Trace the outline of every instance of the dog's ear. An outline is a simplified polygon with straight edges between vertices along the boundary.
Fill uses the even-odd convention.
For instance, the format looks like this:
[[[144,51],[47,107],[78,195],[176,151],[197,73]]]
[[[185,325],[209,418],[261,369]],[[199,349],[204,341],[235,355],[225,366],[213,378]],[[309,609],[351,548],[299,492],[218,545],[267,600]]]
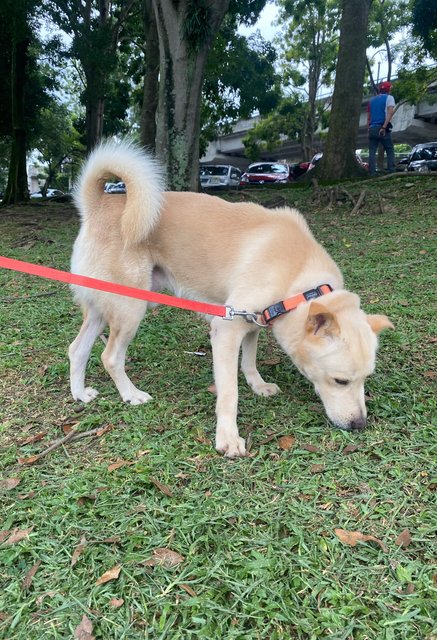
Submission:
[[[387,316],[383,315],[367,315],[366,317],[369,324],[371,328],[375,334],[379,334],[382,330],[387,329],[394,329],[394,326]]]
[[[319,336],[330,336],[339,334],[339,327],[335,315],[326,309],[323,305],[316,301],[311,303],[306,323],[306,329],[307,335]]]

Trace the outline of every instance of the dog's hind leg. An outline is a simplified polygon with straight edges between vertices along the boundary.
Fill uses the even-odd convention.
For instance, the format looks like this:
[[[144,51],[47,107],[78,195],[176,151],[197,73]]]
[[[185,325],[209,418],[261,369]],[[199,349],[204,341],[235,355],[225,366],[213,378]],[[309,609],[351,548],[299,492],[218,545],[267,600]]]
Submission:
[[[231,323],[215,318],[211,324],[211,340],[213,355],[215,385],[217,394],[216,411],[217,419],[216,442],[216,449],[221,452],[227,457],[233,458],[239,456],[244,456],[246,452],[244,439],[239,436],[236,419],[238,407],[238,361],[241,344],[248,327],[238,320]]]
[[[127,375],[125,369],[125,360],[127,348],[135,335],[138,327],[144,315],[146,307],[142,305],[135,310],[132,305],[129,308],[129,313],[115,317],[110,320],[110,333],[107,345],[102,355],[102,361],[106,370],[113,380],[123,400],[128,403],[135,405],[142,404],[152,399],[150,395],[136,388]]]
[[[71,392],[74,399],[87,403],[94,399],[99,394],[96,390],[90,387],[85,387],[85,374],[87,364],[91,350],[96,339],[106,326],[106,323],[102,316],[95,311],[91,309],[85,312],[83,324],[78,335],[69,348],[70,370],[70,380]]]
[[[241,369],[249,385],[256,394],[263,396],[271,396],[280,392],[280,388],[275,383],[268,383],[264,381],[259,372],[256,365],[257,345],[258,343],[259,331],[255,330],[247,334],[244,338],[242,344],[242,350]]]

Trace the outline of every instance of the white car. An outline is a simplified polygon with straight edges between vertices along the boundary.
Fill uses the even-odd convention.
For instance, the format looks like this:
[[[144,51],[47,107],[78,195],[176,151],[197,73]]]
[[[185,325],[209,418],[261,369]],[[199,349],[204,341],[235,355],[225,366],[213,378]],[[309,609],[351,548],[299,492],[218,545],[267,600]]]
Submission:
[[[126,193],[126,187],[124,182],[120,182],[116,183],[107,183],[107,185],[105,185],[105,189],[104,189],[106,193],[117,194],[122,193]]]
[[[50,188],[51,189],[47,189],[46,193],[45,198],[54,198],[66,195],[62,191],[58,189],[54,189]],[[37,192],[35,192],[31,194],[30,193],[30,198],[34,199],[38,198],[42,198],[44,197],[41,191]]]
[[[200,167],[200,183],[202,189],[217,188],[237,188],[240,183],[240,178],[242,174],[242,171],[236,167],[229,165],[204,165]]]

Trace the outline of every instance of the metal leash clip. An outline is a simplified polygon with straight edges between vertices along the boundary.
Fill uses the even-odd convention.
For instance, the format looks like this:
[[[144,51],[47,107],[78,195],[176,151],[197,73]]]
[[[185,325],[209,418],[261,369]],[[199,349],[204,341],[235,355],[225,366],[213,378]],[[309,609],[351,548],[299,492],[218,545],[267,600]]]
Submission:
[[[244,318],[248,323],[252,323],[260,327],[265,328],[267,327],[267,325],[258,321],[258,314],[254,312],[238,311],[229,306],[226,306],[226,314],[222,319],[229,320],[233,320],[237,316],[245,317]]]

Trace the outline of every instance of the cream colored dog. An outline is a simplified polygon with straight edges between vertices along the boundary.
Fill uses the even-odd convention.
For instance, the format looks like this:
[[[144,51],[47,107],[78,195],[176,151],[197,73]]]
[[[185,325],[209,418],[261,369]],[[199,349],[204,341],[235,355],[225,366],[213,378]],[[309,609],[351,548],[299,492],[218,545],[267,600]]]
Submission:
[[[276,339],[298,368],[313,383],[331,421],[342,429],[363,429],[367,423],[363,381],[374,371],[378,332],[393,325],[385,315],[366,315],[360,308],[359,297],[343,289],[343,278],[336,264],[314,238],[302,216],[295,210],[287,208],[268,210],[251,203],[233,204],[205,194],[165,192],[161,169],[153,160],[132,144],[107,142],[93,152],[84,167],[77,185],[75,199],[82,218],[82,226],[73,250],[72,272],[144,289],[159,290],[167,287],[182,297],[229,306],[256,314],[261,324],[280,313],[271,323]],[[74,286],[75,297],[82,307],[84,318],[81,330],[69,349],[72,396],[86,403],[96,397],[97,391],[85,386],[85,371],[92,345],[108,324],[111,334],[101,359],[124,401],[133,404],[143,404],[152,398],[147,393],[136,388],[125,372],[125,353],[147,309],[147,302]],[[241,348],[241,370],[256,395],[269,396],[279,392],[278,385],[264,381],[256,367],[257,344],[260,327],[237,316],[231,321],[216,317],[211,320],[211,338],[217,395],[216,410],[217,417],[216,448],[228,457],[245,456],[245,443],[238,433],[237,422],[239,353]],[[126,183],[127,195],[106,194],[103,190],[105,180],[115,175]],[[287,305],[295,309],[282,313]]]

